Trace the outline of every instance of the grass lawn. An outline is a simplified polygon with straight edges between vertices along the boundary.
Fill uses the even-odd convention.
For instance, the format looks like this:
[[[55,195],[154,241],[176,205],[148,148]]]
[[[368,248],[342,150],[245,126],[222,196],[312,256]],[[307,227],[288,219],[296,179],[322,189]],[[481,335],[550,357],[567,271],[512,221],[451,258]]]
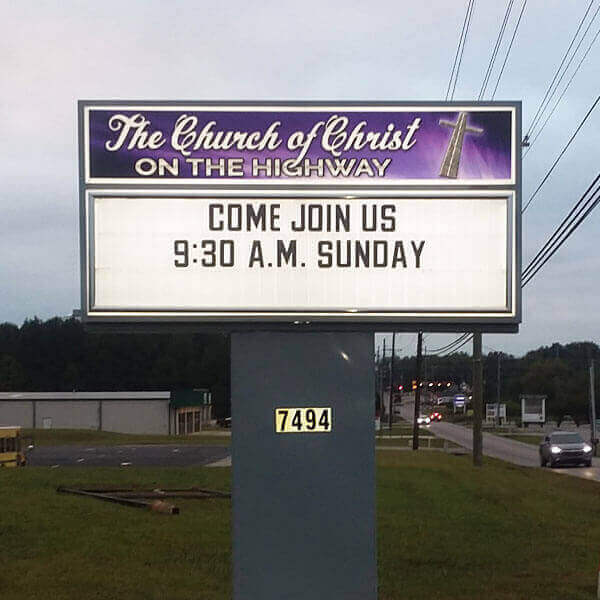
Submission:
[[[469,457],[456,457],[437,452],[381,452],[377,454],[379,600],[509,600],[568,600],[594,597],[600,545],[600,484],[537,469],[526,469],[487,459],[482,470],[473,469]],[[174,501],[183,511],[178,516],[167,516],[81,497],[56,494],[58,484],[73,486],[126,485],[186,487],[192,485],[227,490],[230,484],[230,468],[82,468],[54,469],[30,468],[0,470],[0,545],[8,568],[0,569],[0,596],[17,600],[199,600],[230,599],[231,590],[230,543],[230,500]]]
[[[403,438],[376,437],[376,447],[392,447],[396,446],[405,447],[412,447],[412,435],[409,439]],[[420,447],[425,448],[431,447],[432,448],[442,448],[445,446],[443,438],[438,438],[434,436],[429,432],[425,433],[421,433],[419,443]],[[450,441],[446,442],[446,447],[451,448],[457,447],[458,446]],[[434,438],[432,439],[423,439],[425,438]]]
[[[181,436],[170,435],[129,434],[83,429],[23,429],[21,434],[25,437],[32,437],[36,446],[87,445],[108,445],[179,444],[186,444],[224,446],[230,446],[230,430],[224,430],[195,435]]]
[[[380,431],[376,432],[376,446],[380,447],[384,446],[397,447],[412,447],[412,436],[413,432],[412,425],[403,421],[399,423],[394,423],[391,433],[386,424]],[[444,441],[442,438],[437,438],[431,429],[427,427],[419,427],[420,443],[420,447],[444,448]],[[451,442],[446,442],[446,447],[453,448],[458,446]],[[408,438],[400,438],[396,436],[411,436]],[[422,438],[435,438],[430,440]]]
[[[392,428],[391,433],[387,425],[388,424],[382,425],[381,430],[376,432],[376,437],[385,437],[391,435],[411,435],[412,437],[413,429],[412,424],[400,423],[395,423]],[[419,429],[420,433],[424,435],[434,435],[429,428],[420,426]]]

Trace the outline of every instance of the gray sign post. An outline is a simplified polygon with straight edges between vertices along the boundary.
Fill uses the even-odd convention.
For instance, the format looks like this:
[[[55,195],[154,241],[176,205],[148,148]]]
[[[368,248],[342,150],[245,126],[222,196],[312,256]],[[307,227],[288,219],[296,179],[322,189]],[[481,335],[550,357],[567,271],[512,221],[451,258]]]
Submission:
[[[372,363],[373,339],[369,333],[232,333],[231,346],[233,502],[233,579],[235,600],[255,599],[266,600],[373,600],[377,597],[375,526],[374,403],[375,384]],[[283,414],[276,418],[276,410],[287,409],[285,432],[276,432],[281,425]],[[315,411],[314,422],[312,413],[295,413],[300,407]],[[320,424],[325,431],[314,431]]]

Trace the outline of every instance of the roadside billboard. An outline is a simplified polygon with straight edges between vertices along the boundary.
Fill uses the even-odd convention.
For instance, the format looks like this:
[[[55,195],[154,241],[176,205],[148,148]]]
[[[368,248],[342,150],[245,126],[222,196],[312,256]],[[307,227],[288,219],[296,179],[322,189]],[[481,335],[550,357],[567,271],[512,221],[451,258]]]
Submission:
[[[546,420],[546,401],[547,397],[543,395],[521,395],[521,418],[523,424],[544,424]]]
[[[460,328],[466,324],[493,325],[515,331],[520,320],[520,107],[519,103],[431,104],[320,103],[210,104],[193,103],[89,102],[79,104],[81,196],[82,304],[84,321],[144,321],[148,320],[277,323],[428,323]]]
[[[506,408],[506,404],[486,403],[486,412],[485,414],[486,422],[493,423],[497,419],[501,422],[506,421],[507,417]]]

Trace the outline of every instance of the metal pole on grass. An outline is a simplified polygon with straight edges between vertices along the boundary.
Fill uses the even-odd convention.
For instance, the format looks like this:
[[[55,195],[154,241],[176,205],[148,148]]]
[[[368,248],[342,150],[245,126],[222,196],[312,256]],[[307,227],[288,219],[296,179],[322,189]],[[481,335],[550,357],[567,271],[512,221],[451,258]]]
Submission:
[[[380,390],[381,408],[380,406],[381,414],[381,418],[383,418],[384,411],[385,407],[384,393],[385,389],[385,381],[384,370],[386,367],[386,340],[384,337],[383,342],[382,367],[382,370],[380,378]]]
[[[497,400],[495,413],[495,425],[498,426],[500,425],[500,385],[501,385],[500,381],[501,367],[500,362],[501,358],[501,354],[499,351],[497,354]]]
[[[482,426],[483,398],[482,389],[483,379],[482,356],[482,335],[480,329],[473,332],[473,386],[472,397],[473,419],[473,462],[474,466],[482,466]]]
[[[416,385],[414,405],[413,430],[412,450],[418,450],[419,446],[419,427],[418,420],[420,412],[420,399],[421,377],[422,346],[423,336],[422,332],[418,332],[417,350],[416,381]]]
[[[394,365],[395,343],[395,333],[393,333],[392,342],[392,354],[391,358],[390,379],[389,407],[389,426],[390,436],[392,431],[393,411],[393,398],[394,376]]]
[[[595,397],[595,371],[594,360],[591,358],[589,370],[590,376],[590,397],[591,419],[591,443],[593,450],[593,454],[596,455],[596,420]]]

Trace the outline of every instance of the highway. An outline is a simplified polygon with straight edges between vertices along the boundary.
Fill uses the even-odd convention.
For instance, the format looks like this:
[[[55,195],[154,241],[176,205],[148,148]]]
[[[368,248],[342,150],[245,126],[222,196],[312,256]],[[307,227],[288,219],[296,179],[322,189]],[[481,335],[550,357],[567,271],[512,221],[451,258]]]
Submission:
[[[484,455],[527,467],[540,467],[538,446],[483,432],[483,451]],[[472,430],[461,425],[444,422],[440,422],[428,426],[434,435],[458,444],[472,451]],[[554,468],[554,472],[593,480],[600,481],[600,458],[594,458],[592,468],[580,467]],[[414,411],[414,401],[406,398],[401,405],[401,417],[412,423]]]

